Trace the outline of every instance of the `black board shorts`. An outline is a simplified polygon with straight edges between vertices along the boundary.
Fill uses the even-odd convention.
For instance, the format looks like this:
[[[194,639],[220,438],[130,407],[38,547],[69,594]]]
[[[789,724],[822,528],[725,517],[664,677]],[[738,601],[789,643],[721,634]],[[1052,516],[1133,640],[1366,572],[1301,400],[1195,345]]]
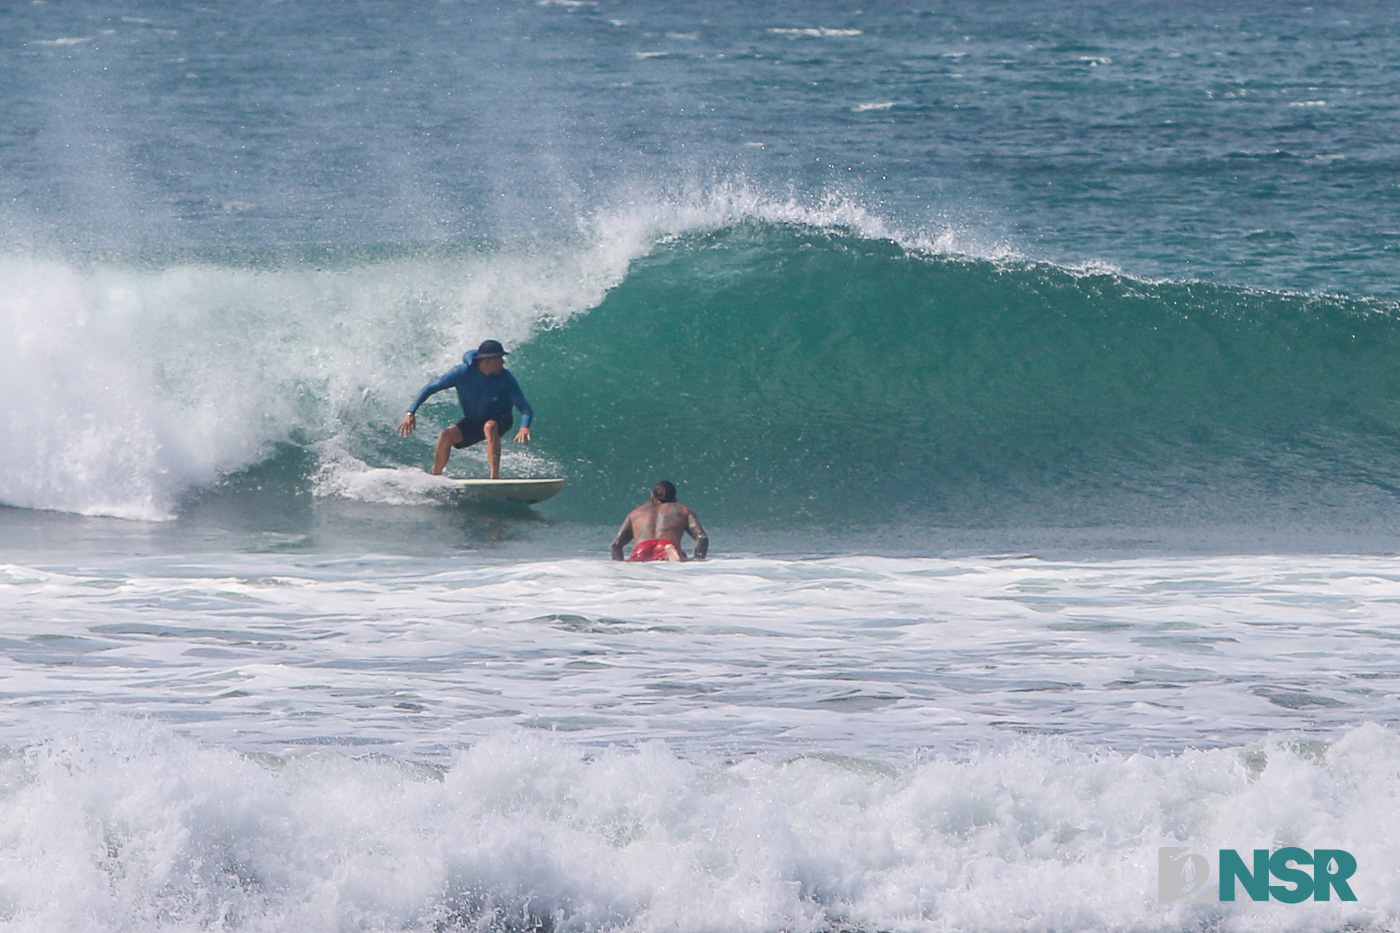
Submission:
[[[454,449],[462,449],[480,442],[485,439],[484,426],[487,421],[496,421],[499,427],[501,436],[504,437],[513,425],[512,415],[508,412],[502,415],[494,415],[484,419],[463,418],[454,425],[462,432],[462,441],[454,445]]]

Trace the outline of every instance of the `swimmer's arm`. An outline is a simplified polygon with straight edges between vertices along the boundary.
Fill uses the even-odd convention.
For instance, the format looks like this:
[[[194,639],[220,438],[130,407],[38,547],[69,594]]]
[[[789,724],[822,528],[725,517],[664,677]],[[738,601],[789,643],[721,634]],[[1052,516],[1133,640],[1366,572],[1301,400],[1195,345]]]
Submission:
[[[687,532],[695,539],[694,560],[702,560],[706,558],[708,551],[708,538],[696,515],[693,511],[688,510]]]
[[[632,517],[630,513],[619,530],[611,546],[611,556],[613,560],[620,561],[624,560],[623,547],[634,538],[634,533],[632,527]]]

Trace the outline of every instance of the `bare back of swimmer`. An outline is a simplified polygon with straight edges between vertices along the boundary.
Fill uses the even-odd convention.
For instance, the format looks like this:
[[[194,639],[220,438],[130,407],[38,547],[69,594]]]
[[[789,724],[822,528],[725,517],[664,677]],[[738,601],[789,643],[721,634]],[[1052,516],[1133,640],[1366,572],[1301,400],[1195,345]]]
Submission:
[[[636,561],[651,560],[681,561],[688,559],[681,547],[682,536],[688,533],[695,541],[694,559],[704,560],[708,552],[708,538],[693,510],[677,501],[674,484],[663,480],[654,485],[650,501],[632,510],[624,521],[611,546],[612,559],[622,561],[624,545],[635,539],[638,543],[628,560]]]

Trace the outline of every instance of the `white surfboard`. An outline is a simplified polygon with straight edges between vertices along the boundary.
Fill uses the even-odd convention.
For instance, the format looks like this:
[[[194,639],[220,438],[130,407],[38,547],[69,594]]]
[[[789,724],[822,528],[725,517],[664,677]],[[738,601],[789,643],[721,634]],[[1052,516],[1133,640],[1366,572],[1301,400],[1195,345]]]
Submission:
[[[510,479],[506,478],[498,479],[473,478],[469,479],[451,479],[452,483],[470,497],[485,500],[500,500],[531,504],[543,501],[556,495],[564,486],[566,478]]]

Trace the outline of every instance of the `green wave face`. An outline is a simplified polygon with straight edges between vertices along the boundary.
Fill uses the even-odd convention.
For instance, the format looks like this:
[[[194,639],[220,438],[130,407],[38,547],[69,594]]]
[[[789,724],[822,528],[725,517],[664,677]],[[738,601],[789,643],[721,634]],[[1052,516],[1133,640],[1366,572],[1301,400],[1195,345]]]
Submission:
[[[1400,473],[1400,330],[1394,310],[1349,300],[1251,292],[1199,284],[1148,284],[1111,274],[1078,274],[1048,265],[1014,265],[913,254],[892,243],[778,225],[746,224],[723,231],[674,239],[633,265],[626,278],[591,312],[528,342],[511,360],[539,414],[536,433],[546,451],[574,474],[574,484],[557,508],[574,518],[602,521],[645,498],[652,481],[669,477],[707,518],[752,525],[933,523],[966,526],[1037,523],[1080,525],[1206,521],[1362,523],[1400,519],[1394,480]]]

